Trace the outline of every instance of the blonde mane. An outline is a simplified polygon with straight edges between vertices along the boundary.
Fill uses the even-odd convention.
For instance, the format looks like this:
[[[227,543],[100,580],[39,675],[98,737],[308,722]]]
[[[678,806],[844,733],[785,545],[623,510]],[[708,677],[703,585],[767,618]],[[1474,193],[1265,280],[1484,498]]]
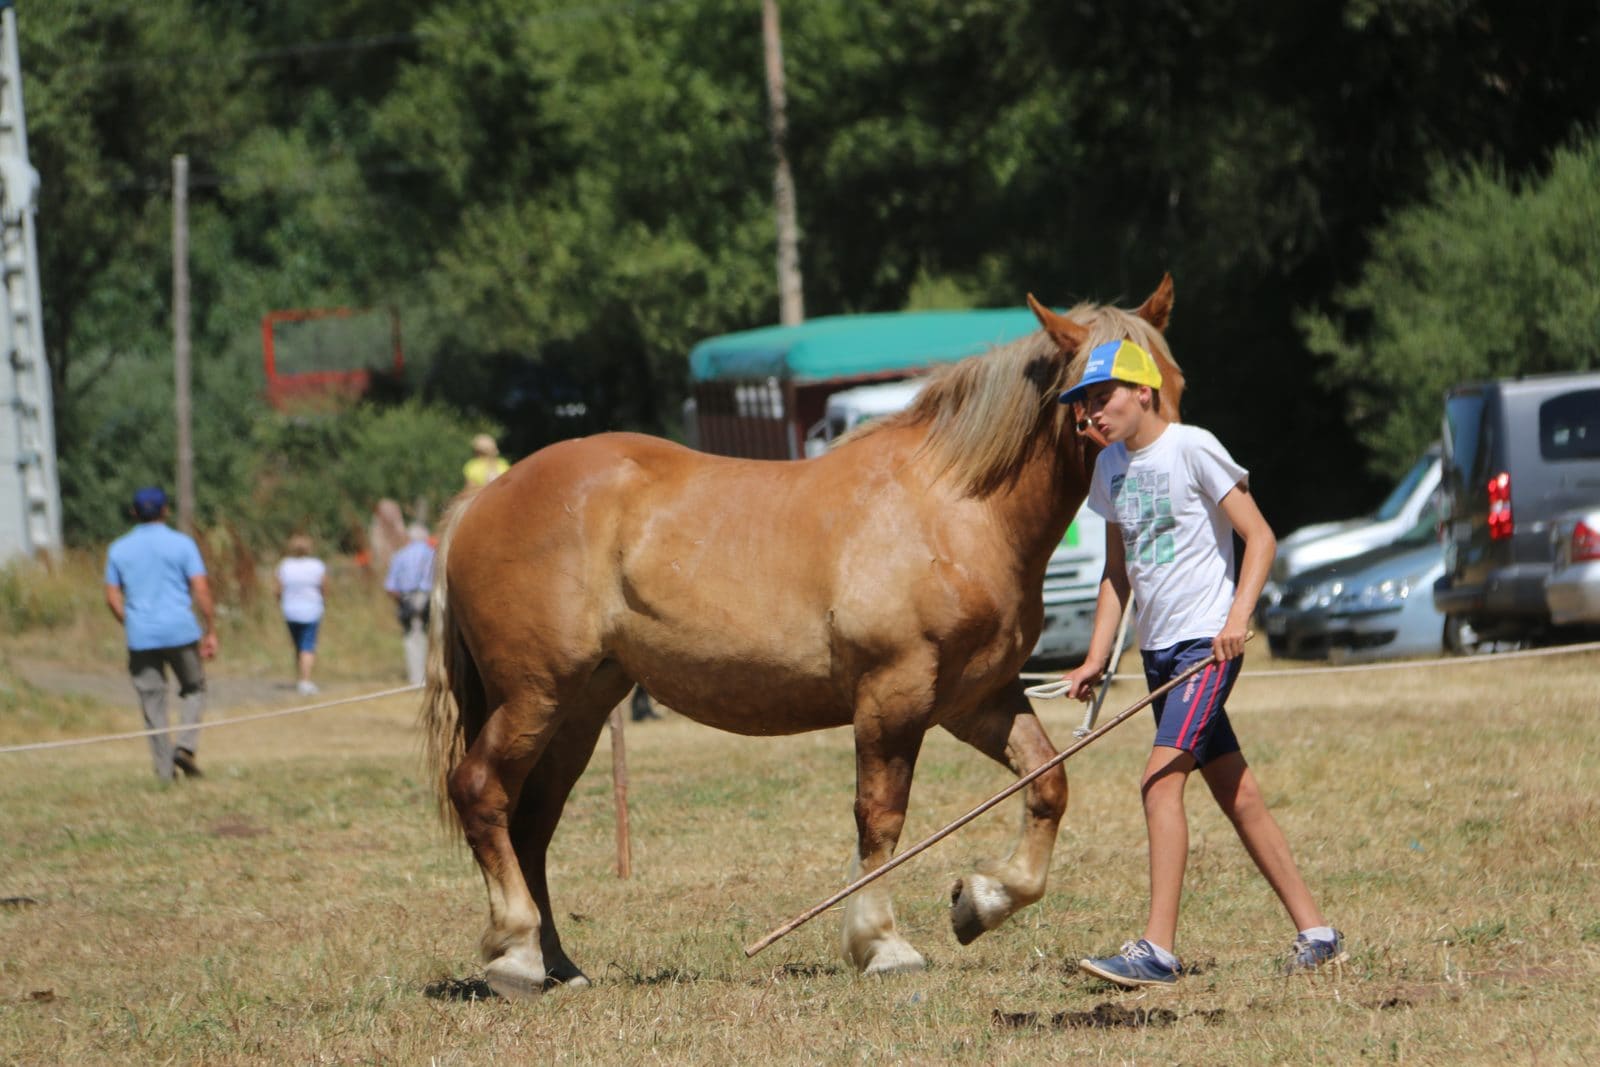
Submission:
[[[1070,361],[1043,330],[937,370],[909,408],[852,432],[841,443],[894,427],[927,427],[927,434],[916,453],[928,461],[936,478],[948,476],[969,496],[986,496],[1015,477],[1034,449],[1054,443],[1072,415],[1056,398],[1081,378],[1088,351],[1107,341],[1130,339],[1151,353],[1177,387],[1162,389],[1161,411],[1176,422],[1184,378],[1160,331],[1138,315],[1120,308],[1085,303],[1072,308],[1066,316],[1089,330],[1087,336]]]

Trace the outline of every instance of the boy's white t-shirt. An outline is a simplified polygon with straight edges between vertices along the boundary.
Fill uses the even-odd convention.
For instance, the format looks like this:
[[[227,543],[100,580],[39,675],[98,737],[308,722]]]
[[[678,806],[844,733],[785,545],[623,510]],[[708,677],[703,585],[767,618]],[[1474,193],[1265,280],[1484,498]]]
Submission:
[[[300,623],[317,622],[323,617],[324,603],[321,587],[326,571],[324,563],[313,557],[286,557],[277,566],[277,577],[282,589],[281,605],[285,621]]]
[[[1233,603],[1236,581],[1233,528],[1220,506],[1221,499],[1249,476],[1210,432],[1195,426],[1173,423],[1148,447],[1131,451],[1121,442],[1111,444],[1099,454],[1088,498],[1091,509],[1120,529],[1136,615],[1139,646],[1144,649],[1163,649],[1184,640],[1213,638],[1221,631]]]

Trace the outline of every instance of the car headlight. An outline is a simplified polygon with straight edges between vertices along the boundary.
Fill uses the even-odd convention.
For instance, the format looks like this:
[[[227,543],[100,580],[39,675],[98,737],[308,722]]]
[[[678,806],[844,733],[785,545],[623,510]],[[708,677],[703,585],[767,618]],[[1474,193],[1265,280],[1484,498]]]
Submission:
[[[1397,607],[1403,604],[1418,587],[1421,575],[1413,574],[1401,577],[1388,578],[1367,584],[1358,589],[1353,589],[1341,605],[1346,610],[1371,611]]]
[[[1334,580],[1312,585],[1301,590],[1293,605],[1296,609],[1302,611],[1325,609],[1332,605],[1339,597],[1344,589],[1342,581]]]
[[[1285,591],[1279,583],[1269,580],[1264,585],[1262,590],[1261,599],[1267,607],[1276,608],[1282,603]]]

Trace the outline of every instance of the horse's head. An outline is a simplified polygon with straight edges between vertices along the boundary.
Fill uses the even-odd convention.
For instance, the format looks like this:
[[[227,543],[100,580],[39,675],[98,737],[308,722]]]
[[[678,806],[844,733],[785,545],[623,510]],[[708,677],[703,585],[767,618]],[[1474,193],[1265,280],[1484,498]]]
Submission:
[[[1063,315],[1046,308],[1030,293],[1026,299],[1047,335],[1054,341],[1067,361],[1066,374],[1069,389],[1081,379],[1087,352],[1108,341],[1131,340],[1152,354],[1161,370],[1160,411],[1168,421],[1179,421],[1180,405],[1185,379],[1164,338],[1175,298],[1171,274],[1165,274],[1157,288],[1137,310],[1131,312],[1106,305],[1080,304]],[[1086,420],[1079,415],[1079,430],[1083,433]]]
[[[1160,413],[1169,421],[1180,422],[1180,406],[1185,379],[1164,338],[1174,300],[1171,274],[1165,274],[1155,291],[1134,312],[1106,305],[1079,304],[1063,315],[1046,308],[1028,293],[1027,301],[1048,336],[1061,352],[1063,392],[1080,381],[1089,351],[1109,341],[1131,340],[1153,355],[1163,376],[1158,398]],[[1070,405],[1079,445],[1078,452],[1086,482],[1099,451],[1107,444],[1094,429],[1081,402]]]
[[[1035,459],[1046,458],[1067,497],[1087,488],[1099,447],[1091,436],[1072,432],[1073,414],[1056,399],[1081,379],[1089,350],[1107,341],[1129,339],[1149,350],[1162,369],[1161,412],[1176,422],[1184,379],[1162,336],[1174,300],[1171,278],[1166,276],[1153,294],[1136,311],[1084,303],[1062,315],[1048,310],[1030,295],[1027,300],[1044,329],[984,353],[947,366],[931,376],[913,404],[904,411],[853,430],[846,440],[862,440],[895,428],[915,428],[924,434],[918,448],[936,477],[949,477],[969,494],[983,496],[1015,483]]]

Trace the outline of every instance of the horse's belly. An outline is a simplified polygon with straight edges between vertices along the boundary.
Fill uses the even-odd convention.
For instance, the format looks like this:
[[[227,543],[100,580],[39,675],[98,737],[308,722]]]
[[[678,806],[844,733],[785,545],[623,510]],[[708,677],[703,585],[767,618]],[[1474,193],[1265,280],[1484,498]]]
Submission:
[[[678,641],[620,649],[618,658],[630,675],[663,705],[698,722],[726,731],[753,736],[789,734],[849,724],[854,715],[827,675],[827,666],[775,656],[765,647],[741,648],[739,642],[727,637],[717,653],[688,649]]]

